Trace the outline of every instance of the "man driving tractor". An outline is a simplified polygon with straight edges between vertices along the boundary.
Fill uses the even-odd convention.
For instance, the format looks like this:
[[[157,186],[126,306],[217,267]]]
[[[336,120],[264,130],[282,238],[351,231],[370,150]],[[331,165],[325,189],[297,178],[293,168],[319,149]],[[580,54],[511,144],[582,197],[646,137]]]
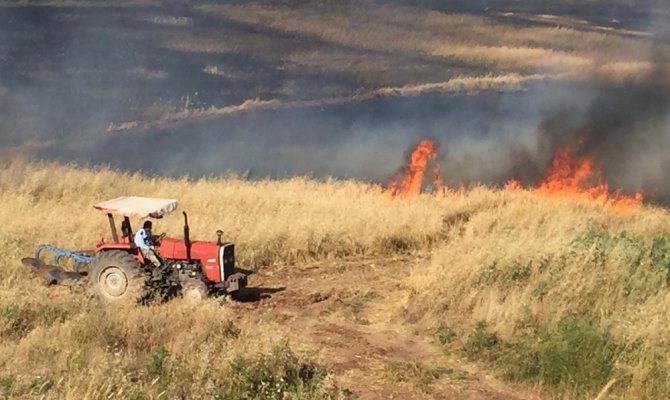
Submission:
[[[161,263],[157,256],[155,252],[155,246],[156,244],[153,239],[152,232],[152,222],[148,220],[143,223],[143,228],[139,230],[135,235],[134,240],[135,245],[139,248],[144,258],[148,260],[156,267],[160,267]]]
[[[34,257],[26,257],[21,261],[49,283],[70,284],[80,280],[89,282],[95,292],[105,301],[116,302],[127,300],[142,302],[155,294],[165,299],[177,294],[194,299],[202,299],[211,295],[235,293],[247,285],[247,276],[235,270],[235,252],[233,243],[222,241],[222,231],[216,231],[216,241],[191,240],[187,215],[184,211],[183,240],[152,234],[152,225],[150,221],[143,222],[143,228],[134,234],[131,226],[130,217],[147,218],[161,218],[177,209],[177,200],[132,196],[123,196],[94,204],[94,208],[107,215],[112,239],[108,241],[101,237],[94,250],[77,252],[48,245],[38,245]],[[58,263],[62,257],[72,258],[74,272],[66,271],[55,265],[43,264],[39,255],[44,249],[53,252],[54,262]],[[121,216],[121,236],[115,227],[114,215]],[[78,269],[81,265],[88,266],[86,273],[80,273]]]

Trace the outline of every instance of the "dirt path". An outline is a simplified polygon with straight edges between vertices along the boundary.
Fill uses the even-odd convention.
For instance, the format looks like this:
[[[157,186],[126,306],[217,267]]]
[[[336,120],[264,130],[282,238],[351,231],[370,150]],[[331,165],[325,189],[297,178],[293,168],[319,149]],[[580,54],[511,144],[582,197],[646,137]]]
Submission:
[[[453,355],[446,354],[434,338],[425,333],[417,332],[402,318],[402,299],[407,293],[403,283],[412,265],[421,259],[402,257],[393,259],[311,264],[262,272],[250,276],[252,288],[243,297],[246,302],[234,303],[233,307],[253,310],[249,318],[274,325],[289,337],[292,343],[316,352],[319,361],[333,370],[335,382],[363,400],[382,399],[514,399],[542,400],[541,396],[529,390],[505,383],[478,370],[476,366]]]

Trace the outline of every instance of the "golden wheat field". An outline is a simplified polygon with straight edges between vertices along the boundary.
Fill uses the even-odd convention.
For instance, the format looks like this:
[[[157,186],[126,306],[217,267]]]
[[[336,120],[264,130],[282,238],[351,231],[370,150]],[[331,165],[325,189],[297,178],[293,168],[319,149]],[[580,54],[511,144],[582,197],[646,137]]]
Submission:
[[[363,353],[370,360],[361,378],[382,392],[386,381],[404,382],[404,398],[442,398],[446,393],[473,398],[496,398],[481,387],[505,398],[593,398],[609,381],[608,398],[661,398],[668,394],[668,285],[670,270],[667,253],[670,216],[666,210],[647,206],[624,215],[588,202],[546,199],[527,193],[481,187],[403,200],[381,196],[379,188],[361,182],[299,178],[254,182],[234,177],[203,179],[170,179],[48,163],[10,161],[0,173],[2,279],[0,283],[0,392],[4,397],[87,398],[352,398],[361,393],[346,387],[354,382],[344,366],[329,358],[327,334],[300,338],[321,321],[341,321],[345,342],[368,349],[378,342],[359,343],[356,332],[384,341],[389,330],[443,351],[415,358],[406,356],[400,361]],[[346,313],[335,302],[312,316],[310,303],[291,303],[291,296],[280,297],[271,312],[212,300],[196,306],[177,299],[166,304],[120,308],[105,306],[81,288],[43,287],[18,260],[43,241],[70,248],[88,248],[106,228],[106,220],[91,207],[95,201],[130,194],[168,197],[179,192],[180,209],[190,211],[192,236],[209,240],[218,227],[224,230],[226,238],[238,243],[238,265],[257,270],[267,280],[293,269],[310,276],[300,265],[318,265],[320,279],[295,282],[327,299],[327,290],[337,290],[343,275],[369,271],[366,292],[337,292]],[[180,217],[158,220],[155,227],[180,237]],[[383,261],[400,257],[406,260],[393,287],[383,284],[397,269]],[[491,371],[503,381],[494,384],[483,378],[478,368]],[[435,366],[448,360],[463,369],[456,371]],[[351,262],[357,260],[378,260],[355,267]]]

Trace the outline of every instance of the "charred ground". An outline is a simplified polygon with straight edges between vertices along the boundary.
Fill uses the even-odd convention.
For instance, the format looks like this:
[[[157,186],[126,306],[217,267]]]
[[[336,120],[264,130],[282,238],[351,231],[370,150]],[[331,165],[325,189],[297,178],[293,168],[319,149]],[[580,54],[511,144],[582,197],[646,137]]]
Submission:
[[[203,176],[232,171],[253,177],[305,175],[343,177],[382,182],[402,163],[403,152],[424,137],[439,141],[446,184],[503,183],[514,176],[530,186],[538,182],[558,144],[572,139],[593,122],[593,114],[618,117],[595,121],[601,161],[613,184],[630,192],[642,189],[665,202],[669,193],[657,171],[669,162],[663,154],[647,150],[664,144],[666,102],[663,90],[667,53],[664,25],[668,11],[661,3],[489,2],[361,2],[339,2],[174,3],[130,2],[111,7],[83,2],[7,4],[0,8],[2,24],[0,89],[2,145],[5,152],[25,152],[39,157],[172,176]],[[631,147],[641,124],[645,126],[643,145]],[[547,121],[562,122],[546,132]]]

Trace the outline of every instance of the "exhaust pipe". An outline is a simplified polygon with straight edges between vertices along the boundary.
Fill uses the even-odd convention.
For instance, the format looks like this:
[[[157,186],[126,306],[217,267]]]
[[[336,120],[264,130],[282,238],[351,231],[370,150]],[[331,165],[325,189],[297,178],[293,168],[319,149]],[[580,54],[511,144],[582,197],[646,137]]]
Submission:
[[[184,240],[186,249],[186,253],[187,261],[190,265],[191,261],[191,249],[190,232],[188,222],[188,217],[186,212],[182,212],[182,213],[184,217]]]

